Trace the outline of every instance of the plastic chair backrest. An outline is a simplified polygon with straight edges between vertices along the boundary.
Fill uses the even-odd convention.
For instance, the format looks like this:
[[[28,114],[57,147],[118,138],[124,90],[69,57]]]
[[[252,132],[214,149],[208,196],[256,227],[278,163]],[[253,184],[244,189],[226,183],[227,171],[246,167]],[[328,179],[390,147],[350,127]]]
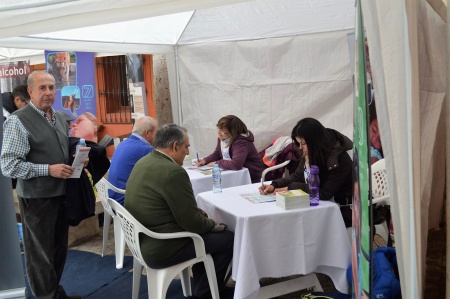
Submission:
[[[114,147],[117,148],[118,144],[122,141],[119,140],[121,139],[117,137],[115,138],[113,138],[114,143]]]
[[[198,256],[206,256],[203,239],[197,234],[189,232],[165,233],[157,233],[148,229],[138,221],[120,204],[112,199],[109,199],[109,203],[116,216],[115,220],[119,220],[124,234],[125,240],[134,257],[143,265],[147,266],[143,258],[140,250],[139,233],[143,233],[150,237],[157,239],[170,239],[190,237],[193,239],[197,258]]]
[[[388,182],[386,172],[386,167],[384,158],[379,160],[371,165],[371,176],[372,196],[373,198],[372,203],[378,203],[384,201],[389,205],[389,197],[390,199],[388,188]]]
[[[95,186],[97,190],[99,196],[104,209],[105,210],[112,216],[114,217],[114,214],[108,202],[109,194],[108,195],[108,190],[110,189],[118,193],[125,194],[125,190],[123,189],[118,188],[114,186],[108,181],[104,178],[102,178]]]
[[[268,147],[258,153],[268,167],[266,172],[263,172],[262,178],[267,181],[274,180],[282,177],[287,169],[290,175],[296,170],[300,161],[300,149],[293,143],[291,138],[286,139],[288,136],[284,136],[277,139]],[[276,144],[282,144],[283,148],[276,156],[276,158],[272,161],[266,161],[266,151]],[[291,142],[287,142],[286,140],[291,140]],[[282,143],[279,142],[281,139]]]

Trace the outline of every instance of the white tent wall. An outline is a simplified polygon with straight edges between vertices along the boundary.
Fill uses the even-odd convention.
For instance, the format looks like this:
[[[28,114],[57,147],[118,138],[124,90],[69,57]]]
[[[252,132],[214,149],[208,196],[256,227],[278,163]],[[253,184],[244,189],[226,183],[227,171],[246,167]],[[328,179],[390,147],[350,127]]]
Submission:
[[[272,142],[273,138],[290,134],[297,121],[304,117],[316,117],[327,127],[335,128],[351,138],[353,129],[353,95],[351,71],[347,38],[348,30],[325,33],[247,41],[210,43],[178,46],[182,117],[182,124],[187,127],[190,133],[191,151],[204,156],[212,152],[216,145],[217,135],[215,126],[220,117],[230,114],[239,116],[255,136],[255,144],[258,150],[262,150]]]
[[[394,222],[396,244],[403,298],[422,298],[425,270],[425,259],[429,224],[436,226],[436,220],[429,221],[429,217],[439,218],[444,190],[445,155],[444,144],[443,116],[442,112],[446,80],[445,69],[446,63],[445,32],[445,24],[426,2],[421,0],[385,1],[363,1],[363,13],[369,44],[372,70],[377,99],[376,101],[380,132],[387,165],[387,170],[392,205],[391,209]]]

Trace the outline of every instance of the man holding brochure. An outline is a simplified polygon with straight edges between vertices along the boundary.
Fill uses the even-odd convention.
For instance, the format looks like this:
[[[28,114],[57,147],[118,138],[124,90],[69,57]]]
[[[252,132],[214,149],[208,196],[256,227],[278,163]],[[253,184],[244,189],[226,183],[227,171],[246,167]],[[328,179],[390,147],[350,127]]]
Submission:
[[[2,173],[6,176],[18,179],[17,188],[21,217],[23,225],[26,271],[31,288],[35,296],[39,298],[57,299],[64,298],[82,298],[78,296],[71,297],[67,296],[62,286],[59,285],[67,255],[68,225],[65,218],[64,208],[66,179],[71,176],[73,170],[71,166],[67,164],[69,157],[68,126],[62,113],[55,111],[52,107],[55,100],[56,89],[54,76],[43,71],[33,71],[28,78],[28,89],[31,99],[30,104],[12,114],[4,124],[4,131],[3,144],[0,158]],[[87,164],[88,160],[82,162]]]

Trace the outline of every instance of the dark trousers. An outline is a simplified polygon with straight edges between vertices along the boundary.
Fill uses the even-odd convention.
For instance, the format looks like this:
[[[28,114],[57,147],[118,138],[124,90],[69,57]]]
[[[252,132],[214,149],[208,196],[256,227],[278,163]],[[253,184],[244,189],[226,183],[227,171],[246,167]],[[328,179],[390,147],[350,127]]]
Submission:
[[[223,232],[209,232],[200,236],[204,239],[206,253],[211,255],[214,263],[219,290],[223,289],[226,283],[224,280],[229,265],[232,259],[233,255],[234,233],[227,230]],[[194,287],[193,294],[197,297],[210,297],[211,293],[205,268],[203,263],[197,263],[192,267]],[[149,266],[156,269],[175,265],[195,257],[195,249],[192,241],[174,256],[166,260],[156,262],[146,261]]]
[[[34,295],[39,298],[50,299],[56,298],[66,295],[59,284],[63,271],[67,255],[68,245],[68,225],[65,219],[64,206],[65,196],[58,196],[49,198],[29,199],[19,198],[19,203],[23,229],[23,237],[26,271],[30,285]]]

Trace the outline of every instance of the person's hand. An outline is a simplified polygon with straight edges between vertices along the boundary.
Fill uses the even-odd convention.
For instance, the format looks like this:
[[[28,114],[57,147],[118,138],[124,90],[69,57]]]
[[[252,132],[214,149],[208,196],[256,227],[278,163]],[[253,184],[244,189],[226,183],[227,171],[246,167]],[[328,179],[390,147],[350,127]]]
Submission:
[[[197,161],[194,165],[194,166],[199,167],[204,165],[205,164],[205,160],[203,159],[199,161]]]
[[[214,161],[209,163],[205,166],[213,167],[216,163],[215,161]]]
[[[281,188],[277,188],[273,191],[276,193],[280,192],[284,192],[288,191],[288,187],[285,187]]]
[[[49,175],[53,177],[59,178],[66,179],[71,176],[73,172],[73,168],[71,166],[64,164],[52,164],[54,165],[49,165]]]
[[[265,195],[270,194],[274,192],[275,188],[273,185],[262,185],[264,186],[260,186],[258,189],[260,193],[260,194]]]
[[[84,167],[88,167],[87,166],[89,162],[89,157],[86,157],[86,158],[80,161],[80,162],[84,164]]]
[[[208,216],[206,212],[199,208],[198,209],[203,216],[207,218],[208,218]]]
[[[214,227],[209,231],[214,232],[222,232],[226,230],[228,226],[226,224],[222,223],[216,223]]]

